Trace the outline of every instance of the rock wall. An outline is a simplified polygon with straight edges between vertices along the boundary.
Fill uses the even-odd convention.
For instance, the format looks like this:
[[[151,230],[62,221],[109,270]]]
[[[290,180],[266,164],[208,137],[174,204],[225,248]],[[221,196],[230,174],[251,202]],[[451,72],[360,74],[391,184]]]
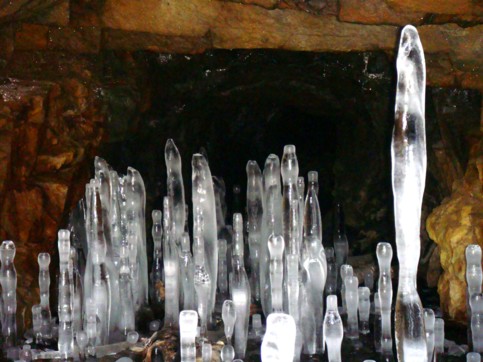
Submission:
[[[440,250],[441,265],[444,271],[438,283],[438,292],[440,296],[442,309],[446,315],[462,323],[466,323],[466,290],[467,286],[465,274],[466,270],[465,249],[470,244],[477,244],[483,247],[483,140],[480,133],[475,134],[468,164],[464,176],[454,181],[451,196],[444,199],[441,205],[434,209],[428,218],[426,224],[429,235],[436,243]]]
[[[198,54],[217,49],[273,49],[310,52],[384,52],[388,59],[393,58],[400,26],[410,22],[418,27],[425,50],[429,86],[482,89],[483,32],[481,3],[468,0],[429,1],[373,0],[248,0],[234,1],[174,0],[170,1],[148,0],[17,0],[0,3],[0,223],[0,238],[15,240],[18,249],[17,266],[23,271],[19,281],[19,315],[23,322],[30,318],[29,306],[38,302],[37,283],[36,254],[41,251],[55,252],[56,231],[65,224],[67,215],[75,202],[81,197],[92,170],[92,157],[99,152],[101,144],[120,142],[111,148],[112,154],[131,137],[138,141],[153,120],[140,118],[153,104],[153,86],[148,84],[152,62],[167,64],[166,73],[170,72],[170,56],[163,53]],[[439,158],[433,173],[437,190],[429,195],[448,195],[453,181],[461,177],[466,163],[454,164],[450,146],[435,139],[434,153]],[[370,205],[366,194],[355,195],[352,188],[351,200],[364,200],[352,221],[370,209],[375,223],[379,223],[378,205]],[[381,121],[385,120],[382,108],[388,108],[388,100],[384,100],[383,106],[367,110]],[[210,79],[205,84],[207,90],[220,82],[217,68],[213,67]],[[379,73],[377,61],[369,63],[368,78],[376,81]],[[182,83],[181,95],[192,94],[191,82]],[[179,118],[180,105],[171,104],[170,117]],[[54,299],[55,258],[52,264],[52,294]],[[439,204],[440,196],[427,201],[426,205]],[[369,81],[361,86],[369,90],[375,85]],[[140,52],[151,55],[148,60],[138,56]],[[447,252],[440,241],[443,261]],[[152,182],[153,189],[159,190],[157,179]],[[300,86],[300,98],[308,93]],[[154,163],[145,167],[158,171]],[[338,178],[345,182],[343,169]],[[192,73],[188,64],[187,78]],[[351,189],[348,183],[341,188]]]
[[[66,50],[75,53],[98,53],[103,50],[144,50],[166,53],[197,53],[212,49],[245,49],[264,48],[321,52],[380,51],[394,53],[400,26],[410,23],[418,26],[426,54],[429,85],[482,89],[483,27],[483,7],[482,2],[449,0],[442,3],[438,1],[366,0],[362,2],[353,0],[252,0],[232,1],[178,0],[170,1],[148,0],[141,1],[121,0],[62,0],[34,1],[18,0],[0,5],[0,23],[6,24],[0,42],[3,53],[10,53],[14,50]]]

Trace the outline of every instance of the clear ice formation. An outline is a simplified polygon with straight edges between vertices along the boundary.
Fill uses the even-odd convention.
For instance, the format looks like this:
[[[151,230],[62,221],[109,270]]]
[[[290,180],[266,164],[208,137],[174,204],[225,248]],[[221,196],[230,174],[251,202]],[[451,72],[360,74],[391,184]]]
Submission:
[[[196,336],[196,331],[198,323],[198,315],[196,311],[190,310],[185,310],[180,312],[179,319],[180,343],[180,354],[182,362],[194,362],[196,359],[196,346],[195,342]]]
[[[277,155],[270,154],[266,160],[263,173],[264,187],[264,211],[262,219],[262,237],[260,247],[260,293],[263,311],[266,316],[272,312],[271,299],[270,256],[268,243],[271,235],[282,235],[282,216],[281,203],[282,198],[281,194],[280,169],[280,161]]]
[[[282,236],[271,234],[268,242],[268,246],[270,255],[270,274],[271,296],[271,304],[273,312],[282,312],[283,310],[283,255],[285,244]]]
[[[390,244],[386,242],[379,242],[376,248],[376,253],[379,266],[379,274],[378,287],[379,303],[381,311],[381,350],[384,355],[392,355],[392,344],[391,321],[391,315],[392,297],[393,291],[392,287],[391,272],[392,248]]]
[[[226,296],[228,292],[228,277],[227,254],[227,249],[228,247],[226,239],[218,239],[218,249],[219,253],[218,258],[218,287],[219,291],[222,296]]]
[[[251,295],[250,286],[247,274],[244,267],[243,234],[243,220],[241,214],[236,214],[233,216],[234,236],[234,245],[232,265],[231,284],[231,299],[235,307],[236,313],[236,319],[234,328],[235,350],[235,354],[237,358],[244,358],[246,350],[247,343],[250,312]]]
[[[303,273],[302,280],[300,287],[300,318],[299,323],[301,332],[303,336],[303,349],[304,353],[309,355],[313,355],[317,353],[316,323],[312,301],[310,297],[310,293],[307,273]]]
[[[360,334],[368,334],[370,331],[369,327],[370,305],[370,289],[367,287],[359,287],[358,292],[359,303],[358,306],[358,310],[360,329]]]
[[[327,298],[327,308],[326,313],[324,318],[323,329],[324,344],[326,345],[328,353],[328,362],[341,362],[341,346],[343,338],[344,333],[342,320],[338,312],[337,299],[337,295],[329,295]]]
[[[444,328],[444,320],[441,318],[435,318],[434,334],[435,342],[435,352],[436,359],[440,356],[444,354],[444,339],[445,335]]]
[[[347,264],[344,264],[340,266],[340,276],[342,281],[343,281],[341,285],[341,297],[342,309],[342,313],[345,314],[347,313],[347,305],[345,291],[345,282],[344,282],[347,277],[352,277],[353,275],[353,269],[351,265]]]
[[[38,257],[39,271],[39,277],[40,303],[40,323],[39,338],[42,342],[50,340],[52,337],[52,331],[50,301],[50,278],[49,267],[51,260],[49,253],[39,253]]]
[[[337,294],[337,289],[338,271],[335,259],[334,250],[332,247],[327,247],[325,251],[327,263],[327,276],[325,288],[325,295]]]
[[[427,352],[424,325],[423,309],[416,287],[417,270],[420,254],[420,234],[421,208],[426,176],[425,94],[425,63],[424,54],[417,30],[411,25],[404,27],[401,34],[396,65],[397,69],[397,86],[395,104],[395,123],[391,147],[392,169],[392,183],[393,189],[397,254],[399,262],[399,275],[395,317],[395,333],[398,361],[427,361]]]
[[[200,154],[194,154],[192,158],[192,200],[194,217],[200,215],[203,223],[202,227],[204,243],[204,248],[206,256],[206,269],[211,282],[208,309],[208,316],[211,320],[211,315],[214,309],[216,294],[218,270],[218,246],[217,229],[215,200],[211,172],[206,158]]]
[[[299,254],[288,254],[286,257],[287,281],[286,279],[288,302],[288,313],[293,317],[295,322],[298,323],[299,319],[299,258]]]
[[[70,232],[67,230],[60,230],[58,233],[58,246],[60,266],[58,285],[58,316],[59,320],[58,337],[58,349],[63,359],[66,358],[72,357],[74,345],[73,327],[72,318],[73,294],[72,296],[73,288],[68,268],[70,249]]]
[[[344,280],[345,289],[345,293],[347,312],[347,331],[346,336],[350,339],[357,339],[359,336],[359,332],[358,313],[357,315],[359,301],[358,290],[358,280],[356,276],[347,276]]]
[[[79,263],[77,253],[77,249],[71,245],[69,260],[69,272],[72,278],[73,292],[73,329],[74,333],[82,329],[82,321],[83,299],[84,299],[83,292],[82,277],[78,267]]]
[[[172,212],[172,199],[167,196],[164,199],[163,208],[166,226],[164,232],[164,246],[163,250],[164,264],[165,290],[165,313],[164,326],[176,326],[178,322],[179,308],[179,258],[178,247],[172,237],[173,235]],[[197,287],[196,282],[196,273],[195,276],[195,288]]]
[[[232,337],[237,316],[236,313],[236,309],[234,304],[232,300],[225,300],[222,307],[222,318],[224,326],[224,331],[226,339],[228,344],[231,344]]]
[[[232,345],[226,345],[222,348],[221,353],[221,360],[224,362],[230,362],[234,361],[235,353],[235,351]]]
[[[202,345],[202,361],[205,362],[211,362],[212,356],[212,346],[210,342],[204,341]]]
[[[256,302],[260,300],[260,247],[262,235],[263,211],[263,180],[261,171],[256,161],[248,161],[246,168],[247,178],[247,191],[246,195],[247,199],[247,221],[248,240],[250,255],[250,264],[252,271],[251,276],[252,296]]]
[[[471,296],[470,303],[472,313],[471,320],[471,332],[472,337],[473,351],[476,352],[483,353],[483,293],[475,293]]]
[[[32,314],[32,329],[35,342],[40,345],[44,343],[42,336],[41,330],[42,320],[42,316],[41,314],[42,308],[40,304],[36,304],[31,307]]]
[[[202,224],[201,220],[197,219],[195,222],[197,230],[195,234],[193,245],[194,257],[194,288],[196,293],[197,307],[201,322],[200,333],[203,338],[207,330],[210,307],[210,298],[211,284],[212,282],[209,275],[205,255],[204,241],[201,228]]]
[[[262,336],[263,332],[263,326],[260,314],[253,314],[252,317],[252,330],[256,339]]]
[[[298,254],[300,250],[299,229],[301,225],[299,218],[299,203],[297,186],[297,182],[299,170],[295,147],[294,145],[285,145],[281,165],[281,172],[283,183],[282,210],[282,217],[283,233],[285,245],[285,254]]]
[[[136,261],[139,266],[138,269],[138,282],[139,286],[138,301],[139,305],[145,305],[148,301],[148,287],[149,283],[148,278],[148,272],[146,246],[145,208],[146,200],[146,193],[143,179],[138,171],[132,167],[128,167],[125,184],[126,184],[127,207],[128,217],[134,221],[133,225],[136,226],[137,242],[137,254]]]
[[[180,154],[173,140],[168,138],[165,148],[165,161],[167,172],[167,192],[168,196],[171,200],[172,219],[172,237],[176,245],[179,245],[184,230],[186,214],[185,211],[185,197],[182,173],[182,166]]]
[[[182,290],[182,309],[186,310],[190,310],[196,307],[195,299],[194,278],[194,265],[193,260],[190,249],[190,239],[188,233],[184,232],[181,237],[180,264],[181,292]]]
[[[294,353],[296,334],[296,325],[294,319],[289,315],[282,313],[272,313],[268,315],[266,322],[266,332],[261,347],[261,358],[263,362],[292,362],[294,357]]]
[[[474,352],[469,352],[466,356],[466,361],[469,362],[481,362],[481,357],[480,353]]]
[[[313,307],[313,311],[315,315],[317,336],[317,350],[321,353],[323,349],[322,338],[322,328],[324,316],[323,314],[324,306],[324,291],[327,279],[327,261],[326,256],[322,242],[322,219],[315,186],[309,184],[308,192],[305,201],[305,205],[303,235],[303,244],[302,263],[304,268],[308,274],[309,288],[308,287],[310,301]]]
[[[311,190],[312,189],[314,190],[316,195],[318,196],[319,191],[318,172],[316,171],[309,171],[308,174],[308,186],[307,191]]]
[[[152,228],[153,250],[153,259],[151,271],[151,302],[156,305],[161,305],[163,301],[161,293],[163,282],[163,256],[162,252],[163,248],[162,241],[163,243],[163,231],[162,212],[159,210],[152,210],[152,220],[153,224]]]
[[[135,313],[132,289],[131,273],[129,259],[129,251],[127,245],[123,245],[121,248],[120,257],[119,287],[120,314],[119,317],[119,328],[124,335],[127,335],[127,333],[134,330],[135,326]]]
[[[0,271],[0,284],[2,288],[1,294],[3,305],[3,309],[0,316],[3,317],[1,321],[3,340],[2,349],[6,352],[17,344],[17,324],[16,320],[17,304],[17,296],[16,292],[17,284],[17,274],[14,263],[14,259],[16,254],[16,248],[14,242],[6,239],[0,246],[0,260],[1,264]]]
[[[305,181],[303,176],[299,176],[297,180],[297,191],[299,202],[298,208],[299,212],[299,218],[298,218],[300,223],[303,223],[305,210],[305,202],[304,198],[305,192]],[[300,227],[299,232],[299,240],[302,240],[303,236],[303,229],[304,228]]]
[[[468,325],[472,325],[471,324],[472,311],[470,305],[470,301],[472,296],[477,293],[481,293],[482,289],[482,285],[483,277],[481,263],[482,252],[480,245],[472,244],[467,246],[465,250],[466,262],[466,270],[467,292],[467,315]],[[470,346],[472,341],[471,331],[471,327],[468,330],[468,340]]]
[[[374,338],[374,348],[376,352],[381,352],[381,322],[382,324],[381,315],[380,300],[378,292],[374,292],[374,324],[373,328]]]
[[[428,362],[432,362],[433,358],[435,342],[434,330],[435,326],[435,315],[433,310],[429,308],[424,308],[424,318],[426,338],[427,350]]]

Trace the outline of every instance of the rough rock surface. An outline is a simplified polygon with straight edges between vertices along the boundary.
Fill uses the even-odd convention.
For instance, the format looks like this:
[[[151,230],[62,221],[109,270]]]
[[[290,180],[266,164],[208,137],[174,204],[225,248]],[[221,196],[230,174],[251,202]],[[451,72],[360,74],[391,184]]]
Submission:
[[[30,319],[30,306],[38,302],[38,293],[32,292],[38,288],[38,278],[37,255],[41,252],[48,252],[55,256],[56,237],[57,232],[70,209],[73,202],[82,196],[83,191],[78,184],[87,180],[86,160],[91,158],[101,139],[102,129],[95,124],[100,121],[91,92],[76,80],[66,80],[59,83],[39,81],[12,81],[0,85],[0,158],[0,238],[14,240],[17,248],[16,263],[19,274],[18,286],[19,318],[26,318],[19,321],[21,326]],[[55,281],[55,263],[52,263],[52,280]]]
[[[439,246],[441,258],[441,264],[444,271],[438,283],[438,290],[441,301],[441,306],[445,314],[451,318],[466,324],[466,287],[465,272],[466,268],[465,249],[470,244],[477,244],[483,247],[483,142],[480,134],[480,140],[472,147],[471,155],[466,172],[463,178],[455,182],[451,196],[445,199],[440,206],[433,210],[426,223],[429,235]]]

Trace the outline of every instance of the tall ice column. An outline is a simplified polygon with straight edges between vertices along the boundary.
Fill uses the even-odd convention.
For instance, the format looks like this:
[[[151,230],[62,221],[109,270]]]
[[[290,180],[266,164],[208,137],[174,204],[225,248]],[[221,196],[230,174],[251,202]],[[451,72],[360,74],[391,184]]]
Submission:
[[[417,270],[420,256],[420,235],[421,207],[425,183],[427,159],[426,152],[425,117],[425,63],[424,54],[417,30],[412,26],[408,25],[402,30],[396,64],[398,77],[395,105],[395,124],[393,132],[391,149],[392,165],[392,181],[394,200],[395,224],[397,252],[399,263],[399,278],[396,304],[395,325],[395,332],[398,361],[427,361],[427,352],[424,325],[423,308],[416,287]]]
[[[200,154],[194,154],[192,158],[192,195],[194,218],[196,213],[200,215],[203,222],[202,228],[203,232],[204,246],[207,270],[211,283],[208,318],[211,319],[211,315],[214,309],[216,294],[218,271],[218,248],[215,199],[214,194],[213,183],[211,173],[208,162],[204,156]]]

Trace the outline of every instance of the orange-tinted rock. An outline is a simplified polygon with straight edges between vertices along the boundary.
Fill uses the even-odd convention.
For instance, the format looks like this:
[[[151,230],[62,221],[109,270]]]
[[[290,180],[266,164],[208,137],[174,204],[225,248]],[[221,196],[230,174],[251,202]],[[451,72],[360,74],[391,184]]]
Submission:
[[[424,12],[438,14],[483,14],[483,5],[480,1],[466,0],[428,0],[424,1],[414,0],[385,0],[390,6],[399,11],[408,12],[406,11],[420,12]]]
[[[110,29],[103,31],[103,41],[106,49],[135,51],[140,49],[158,52],[189,54],[201,53],[210,48],[212,43],[208,37],[192,37],[166,36],[158,34]]]
[[[52,7],[32,18],[33,22],[41,24],[56,25],[64,26],[68,25],[70,16],[70,0],[60,0],[55,3]]]
[[[48,33],[49,29],[46,25],[32,24],[22,24],[15,34],[15,45],[16,49],[23,50],[41,50],[47,48],[48,40]]]
[[[78,79],[64,78],[61,85],[47,82],[13,80],[0,86],[0,131],[0,238],[14,240],[17,246],[16,267],[21,276],[18,281],[19,323],[30,323],[30,307],[40,300],[36,291],[38,272],[36,259],[39,252],[45,251],[55,253],[56,235],[59,228],[64,227],[62,223],[73,204],[81,197],[81,191],[72,185],[83,185],[88,181],[89,175],[85,170],[99,144],[102,133],[99,129],[103,116],[93,101],[93,87],[88,88]],[[67,111],[74,111],[76,117],[83,118],[82,123],[89,125],[90,130],[88,134],[75,124],[70,124],[71,118],[66,115]]]
[[[466,266],[465,255],[465,249],[470,244],[477,244],[483,247],[483,219],[482,215],[483,205],[483,142],[480,138],[478,143],[473,146],[465,177],[454,183],[452,195],[444,200],[442,204],[433,211],[426,221],[427,230],[430,236],[439,246],[440,252],[441,265],[444,271],[439,280],[438,287],[442,309],[446,316],[466,324],[466,289],[465,270]]]
[[[56,50],[66,50],[73,53],[98,53],[100,48],[101,32],[99,28],[90,26],[84,27],[52,27],[49,32],[49,49]]]
[[[13,1],[2,1],[0,4],[0,22],[5,22],[15,20],[24,20],[43,12],[48,10],[59,2],[56,0],[43,0],[39,1],[25,0],[17,0]]]
[[[368,24],[387,24],[402,25],[411,24],[416,25],[420,24],[423,20],[425,13],[411,12],[399,12],[390,7],[384,0],[366,0],[362,1],[356,0],[340,0],[339,20],[349,22]]]

